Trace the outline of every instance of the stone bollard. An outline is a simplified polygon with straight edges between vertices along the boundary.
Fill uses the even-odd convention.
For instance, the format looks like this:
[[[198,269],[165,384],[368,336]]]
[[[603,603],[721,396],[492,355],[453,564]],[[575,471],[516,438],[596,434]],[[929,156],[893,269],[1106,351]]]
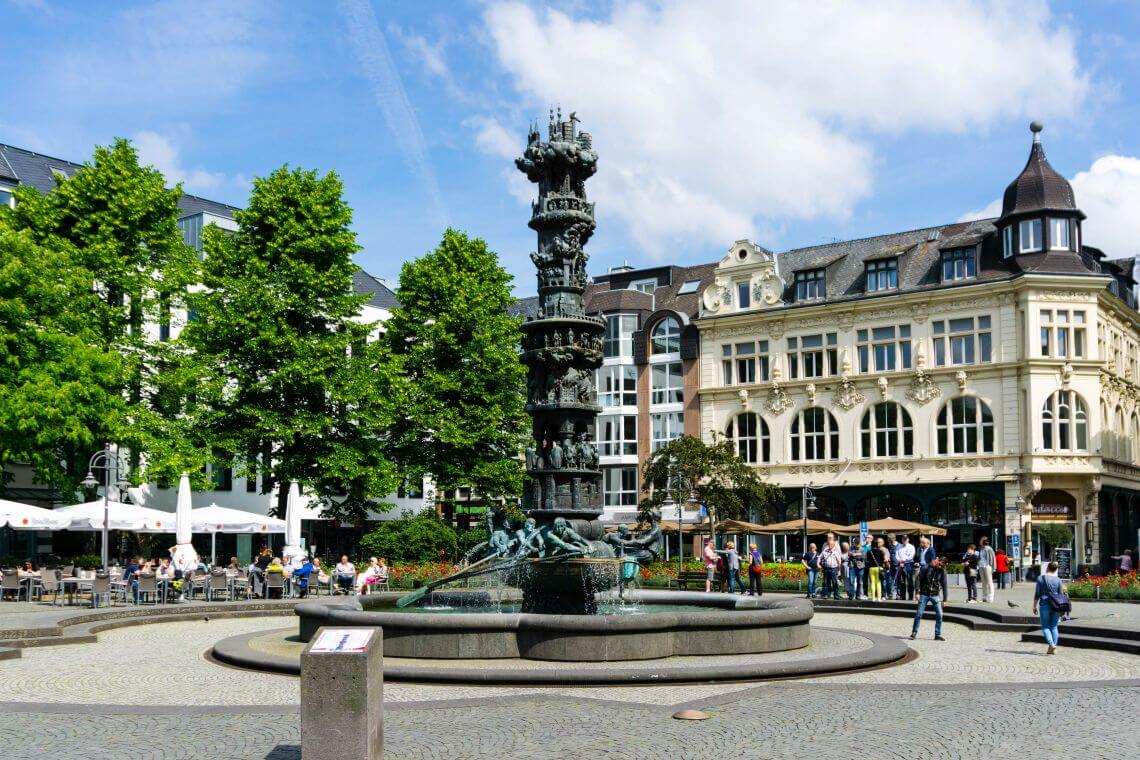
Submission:
[[[383,747],[383,701],[382,632],[380,628],[343,628],[321,627],[301,655],[301,739],[303,760],[381,760]]]

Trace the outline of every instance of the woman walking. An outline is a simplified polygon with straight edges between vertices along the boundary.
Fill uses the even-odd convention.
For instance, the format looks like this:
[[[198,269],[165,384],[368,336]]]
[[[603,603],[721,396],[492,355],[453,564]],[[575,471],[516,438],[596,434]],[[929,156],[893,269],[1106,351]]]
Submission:
[[[1033,610],[1034,614],[1040,614],[1041,629],[1048,646],[1046,655],[1054,655],[1060,638],[1058,627],[1062,614],[1071,611],[1071,604],[1057,575],[1058,566],[1056,562],[1050,562],[1044,574],[1038,577],[1034,593]]]

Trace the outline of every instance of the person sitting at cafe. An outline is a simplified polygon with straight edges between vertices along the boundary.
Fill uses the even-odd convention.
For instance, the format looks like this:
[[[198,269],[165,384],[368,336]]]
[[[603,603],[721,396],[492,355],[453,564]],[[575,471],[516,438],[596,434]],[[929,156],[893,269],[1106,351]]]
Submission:
[[[230,563],[225,567],[227,574],[232,575],[238,574],[241,570],[238,559],[237,557],[231,557]]]
[[[21,577],[38,576],[41,574],[35,570],[32,562],[30,559],[26,559],[22,567],[18,568],[18,575]]]
[[[328,585],[330,581],[330,578],[321,562],[320,558],[313,558],[312,562],[314,570],[314,574],[313,579],[317,582],[323,585]]]
[[[309,585],[310,577],[316,572],[319,581],[319,565],[315,566],[307,557],[301,559],[302,564],[297,569],[293,570],[292,575],[297,587],[297,595],[301,598],[307,597]]]
[[[349,562],[347,555],[342,555],[340,562],[336,565],[335,570],[337,586],[337,593],[348,594],[352,588],[356,573],[355,565]]]

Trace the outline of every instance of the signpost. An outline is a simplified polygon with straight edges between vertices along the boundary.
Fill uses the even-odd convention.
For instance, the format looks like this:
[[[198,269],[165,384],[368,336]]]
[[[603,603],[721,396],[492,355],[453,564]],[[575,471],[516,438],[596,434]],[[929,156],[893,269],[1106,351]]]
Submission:
[[[860,546],[864,546],[867,541],[869,533],[867,520],[866,522],[865,520],[860,522]]]

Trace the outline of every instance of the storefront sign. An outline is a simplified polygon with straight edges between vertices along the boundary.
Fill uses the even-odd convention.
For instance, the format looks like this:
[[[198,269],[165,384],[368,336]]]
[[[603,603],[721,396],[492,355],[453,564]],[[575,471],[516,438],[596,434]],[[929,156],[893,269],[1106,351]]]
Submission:
[[[1076,521],[1076,501],[1073,495],[1065,491],[1057,489],[1046,489],[1035,496],[1031,509],[1033,521]]]

